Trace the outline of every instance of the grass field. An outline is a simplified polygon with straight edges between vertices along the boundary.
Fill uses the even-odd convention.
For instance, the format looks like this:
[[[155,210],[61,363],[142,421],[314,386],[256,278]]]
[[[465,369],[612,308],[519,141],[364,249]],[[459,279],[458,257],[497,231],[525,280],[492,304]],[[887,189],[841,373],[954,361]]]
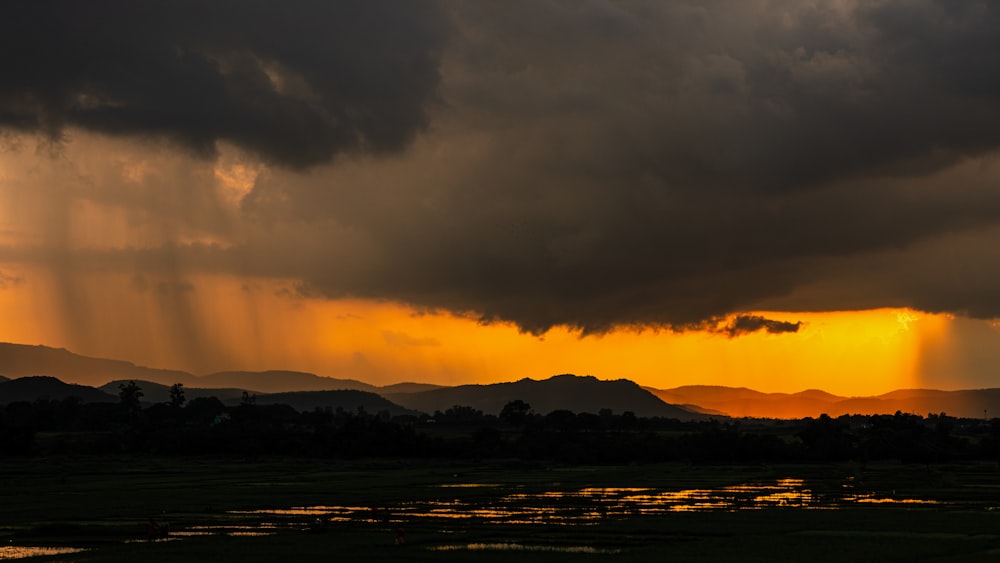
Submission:
[[[10,459],[0,462],[0,558],[15,556],[17,547],[82,548],[80,552],[40,556],[34,560],[87,561],[273,561],[277,560],[414,561],[564,561],[969,561],[1000,560],[1000,474],[995,465],[896,465],[696,466],[677,464],[622,466],[559,466],[400,460],[367,461],[156,459],[127,457]],[[149,518],[171,527],[168,538],[151,542],[147,534]],[[398,529],[403,528],[405,543],[397,546]]]

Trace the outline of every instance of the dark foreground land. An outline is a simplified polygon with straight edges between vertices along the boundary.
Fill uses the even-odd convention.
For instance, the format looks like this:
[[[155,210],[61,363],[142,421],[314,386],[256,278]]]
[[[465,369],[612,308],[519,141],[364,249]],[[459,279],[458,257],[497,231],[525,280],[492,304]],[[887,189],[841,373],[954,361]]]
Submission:
[[[19,554],[50,553],[40,549],[75,548],[83,551],[38,556],[35,560],[68,561],[383,561],[570,561],[1000,561],[1000,472],[996,463],[910,464],[691,465],[678,463],[619,466],[585,466],[496,461],[489,463],[379,459],[370,461],[171,459],[132,456],[23,458],[0,461],[0,560]]]

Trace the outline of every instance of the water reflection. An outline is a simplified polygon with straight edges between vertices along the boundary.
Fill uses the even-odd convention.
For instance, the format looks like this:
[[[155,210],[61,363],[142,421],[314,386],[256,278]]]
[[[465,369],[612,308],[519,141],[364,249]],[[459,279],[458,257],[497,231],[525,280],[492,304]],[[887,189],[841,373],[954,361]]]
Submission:
[[[755,482],[721,487],[677,490],[629,487],[593,487],[570,491],[504,492],[500,485],[466,484],[449,484],[448,488],[496,488],[497,495],[486,498],[452,498],[407,502],[380,508],[357,506],[333,506],[323,505],[252,511],[237,511],[232,513],[278,516],[303,516],[321,518],[333,523],[347,521],[395,524],[421,519],[435,519],[444,521],[465,520],[488,524],[534,525],[538,524],[578,526],[598,523],[603,520],[619,520],[642,516],[653,516],[676,512],[765,510],[770,509],[837,509],[852,505],[866,504],[933,505],[936,501],[916,499],[899,499],[856,490],[854,480],[848,479],[842,487],[820,493],[812,490],[803,479],[785,478],[769,482]]]
[[[0,546],[0,560],[7,560],[22,559],[32,557],[58,555],[78,553],[85,551],[85,548],[67,547],[43,547],[21,546]]]
[[[897,505],[905,508],[947,504],[941,501],[901,497],[864,490],[852,476],[842,482],[816,481],[812,486],[803,479],[789,478],[709,488],[673,489],[646,487],[591,487],[572,490],[529,490],[520,486],[474,483],[452,483],[434,486],[428,495],[436,498],[375,506],[322,504],[254,510],[235,510],[195,525],[177,526],[166,539],[134,541],[166,541],[201,536],[266,536],[283,533],[323,533],[335,522],[372,525],[392,530],[422,520],[430,523],[444,533],[454,532],[459,521],[472,525],[587,526],[602,522],[682,512],[769,510],[833,510],[852,506]],[[518,543],[458,543],[431,548],[446,551],[548,551],[570,553],[618,553],[586,546],[534,545]],[[79,553],[84,548],[1,546],[0,560]]]
[[[589,546],[562,546],[528,545],[503,542],[505,543],[475,543],[452,545],[443,545],[430,548],[435,551],[461,551],[465,550],[474,551],[527,551],[595,554],[618,554],[622,550],[615,549],[597,548]]]
[[[438,485],[443,488],[491,488],[500,487],[501,485],[497,484],[475,483],[450,483]]]
[[[860,496],[854,500],[855,502],[863,504],[887,504],[910,505],[935,505],[944,504],[939,501],[919,499],[904,499],[882,498],[876,498],[873,496]]]
[[[222,535],[234,537],[254,537],[269,536],[278,533],[279,529],[287,527],[297,527],[299,526],[284,525],[274,522],[261,522],[254,524],[219,524],[190,526],[178,532],[172,532],[172,536]]]

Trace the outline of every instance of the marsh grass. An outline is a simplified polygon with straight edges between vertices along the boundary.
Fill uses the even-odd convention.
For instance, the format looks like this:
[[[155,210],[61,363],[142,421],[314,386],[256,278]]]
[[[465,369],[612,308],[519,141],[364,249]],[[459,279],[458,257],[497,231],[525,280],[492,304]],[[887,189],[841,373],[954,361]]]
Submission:
[[[899,465],[695,466],[680,464],[620,466],[546,466],[513,462],[488,465],[405,460],[352,461],[183,459],[123,458],[8,459],[0,463],[0,542],[13,545],[84,547],[86,552],[32,559],[58,561],[273,561],[277,560],[414,561],[611,561],[981,561],[1000,556],[1000,473],[994,465]],[[379,511],[408,503],[446,498],[488,509],[503,492],[542,493],[600,487],[638,487],[673,490],[719,487],[788,477],[804,479],[820,494],[851,486],[895,499],[936,500],[941,506],[860,505],[834,510],[777,509],[679,513],[600,519],[586,525],[488,524],[476,519],[414,519],[401,523],[379,517]],[[287,516],[232,512],[314,505],[372,507],[371,517],[353,518],[316,529],[313,515]],[[149,518],[169,523],[172,531],[264,528],[266,535],[232,536],[216,533],[149,542],[146,525]],[[405,545],[396,545],[397,527],[405,527]]]

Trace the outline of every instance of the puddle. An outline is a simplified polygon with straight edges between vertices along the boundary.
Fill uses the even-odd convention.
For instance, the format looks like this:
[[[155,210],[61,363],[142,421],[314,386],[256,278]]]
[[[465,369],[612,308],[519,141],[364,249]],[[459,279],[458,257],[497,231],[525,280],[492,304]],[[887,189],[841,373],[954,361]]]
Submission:
[[[283,525],[273,522],[263,522],[255,524],[222,524],[189,526],[177,532],[171,532],[171,536],[185,537],[211,535],[221,535],[233,537],[259,537],[275,535],[282,528],[301,528],[301,526]]]
[[[515,543],[471,543],[465,544],[434,546],[428,549],[435,551],[516,551],[549,552],[584,554],[618,554],[622,550],[614,549],[604,549],[587,546],[561,546],[527,545]]]
[[[862,497],[855,498],[854,502],[862,504],[888,504],[911,505],[940,505],[945,503],[933,500],[911,499],[876,498],[874,496],[868,497]]]
[[[0,546],[0,560],[12,560],[43,556],[70,554],[83,552],[87,549],[72,547],[39,547],[17,546]]]
[[[459,483],[455,484],[442,484],[438,486],[441,488],[496,488],[502,485],[498,484],[470,483]]]

